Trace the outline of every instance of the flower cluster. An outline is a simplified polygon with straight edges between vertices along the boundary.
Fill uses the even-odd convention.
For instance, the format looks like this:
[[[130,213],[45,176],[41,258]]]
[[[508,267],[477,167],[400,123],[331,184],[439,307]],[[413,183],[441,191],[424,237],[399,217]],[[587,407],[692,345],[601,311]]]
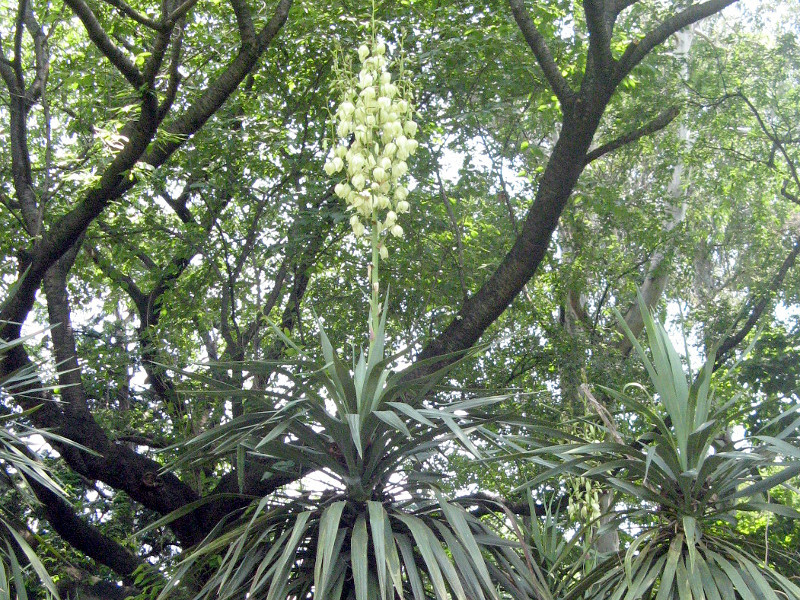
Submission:
[[[363,44],[358,50],[361,68],[357,76],[352,76],[341,82],[342,98],[334,117],[338,141],[324,167],[328,175],[344,172],[346,178],[335,186],[335,193],[347,202],[349,210],[354,211],[349,221],[356,237],[364,236],[367,230],[365,224],[371,224],[378,234],[386,231],[396,237],[403,236],[403,228],[397,223],[398,215],[409,211],[408,190],[404,184],[408,171],[407,158],[415,153],[418,144],[415,138],[419,126],[413,119],[413,107],[403,92],[403,87],[396,85],[387,69],[386,50],[385,43],[378,41],[370,48]],[[388,254],[385,245],[381,243],[380,252],[384,259]]]
[[[591,480],[580,477],[571,479],[570,483],[572,488],[569,493],[568,512],[569,518],[574,521],[580,521],[588,523],[597,519],[601,516],[600,499],[600,488],[594,484]]]
[[[569,477],[569,491],[568,514],[570,520],[588,523],[598,519],[601,515],[600,499],[601,487],[596,483],[583,477]],[[590,422],[583,422],[582,424],[574,427],[574,433],[583,439],[592,442],[602,442],[604,435],[600,427]],[[588,406],[585,406],[585,411],[589,410]]]

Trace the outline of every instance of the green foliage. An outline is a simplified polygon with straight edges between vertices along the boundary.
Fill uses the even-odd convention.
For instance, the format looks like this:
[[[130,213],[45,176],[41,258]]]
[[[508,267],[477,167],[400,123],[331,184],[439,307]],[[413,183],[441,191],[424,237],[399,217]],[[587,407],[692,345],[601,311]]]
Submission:
[[[396,594],[393,571],[399,560],[406,596],[435,596],[436,566],[448,593],[492,595],[451,514],[461,514],[483,555],[491,580],[518,594],[558,598],[626,584],[624,561],[599,557],[594,545],[609,531],[620,533],[624,551],[645,535],[628,562],[641,570],[677,554],[676,572],[692,565],[684,518],[695,518],[695,552],[705,558],[700,542],[743,574],[748,567],[723,544],[731,539],[787,576],[796,573],[797,522],[790,516],[749,511],[736,489],[795,464],[773,441],[788,425],[778,418],[797,401],[798,332],[785,322],[800,301],[796,266],[775,286],[774,276],[797,242],[799,45],[796,6],[783,0],[737,6],[698,24],[685,72],[670,36],[615,89],[591,148],[627,135],[673,104],[682,110],[675,123],[587,164],[550,240],[550,252],[527,285],[485,333],[486,351],[438,375],[447,389],[423,392],[390,362],[340,359],[338,349],[367,344],[361,316],[366,269],[323,168],[335,94],[331,91],[335,48],[357,48],[373,16],[370,3],[295,1],[285,26],[233,95],[166,163],[152,172],[138,162],[136,185],[106,208],[86,230],[66,285],[87,418],[105,430],[116,455],[138,454],[163,466],[188,447],[175,472],[200,499],[183,511],[203,515],[215,494],[236,508],[209,537],[211,550],[179,568],[176,557],[186,550],[158,513],[53,453],[48,464],[82,520],[170,576],[182,568],[181,592],[213,594],[218,585],[268,594],[279,565],[298,592],[322,578],[330,591],[367,590],[368,597]],[[415,85],[420,131],[404,239],[380,273],[393,288],[385,323],[387,354],[408,346],[402,364],[439,336],[500,265],[526,222],[543,216],[531,207],[563,123],[563,110],[505,2],[403,0],[376,4],[389,54],[406,56],[404,69]],[[42,96],[31,102],[23,122],[29,158],[26,169],[14,168],[9,88],[0,91],[0,296],[14,296],[8,284],[111,163],[139,122],[141,91],[130,87],[64,3],[31,0],[1,5],[3,59],[21,69],[29,86],[36,82],[36,45],[22,26],[19,57],[13,33],[20,5],[30,9],[47,34],[47,76]],[[675,421],[632,388],[601,394],[624,443],[607,447],[575,441],[573,423],[602,424],[581,399],[581,384],[611,391],[648,376],[640,361],[628,360],[613,308],[627,315],[639,286],[656,280],[664,286],[651,305],[671,332],[679,312],[693,358],[742,326],[761,298],[766,302],[754,351],[710,397],[651,363]],[[154,81],[159,101],[165,101],[173,67],[181,83],[150,148],[179,139],[167,131],[231,61],[246,54],[233,1],[193,4]],[[576,481],[604,460],[620,466],[589,475],[597,489],[616,494],[615,511],[581,526],[568,519],[563,478],[544,477],[555,459],[479,462],[502,443],[520,452],[519,429],[545,420],[550,426],[548,442],[581,448],[564,474]],[[525,6],[569,86],[579,90],[590,57],[584,1],[526,2]],[[21,487],[1,500],[2,511],[39,534],[45,565],[63,581],[78,567],[86,574],[139,585],[152,598],[163,590],[141,574],[112,573],[69,546],[24,498]],[[114,45],[136,66],[148,63],[158,33],[130,18],[119,2],[86,1]],[[613,58],[690,2],[634,2],[619,14],[610,43]],[[27,169],[42,227],[38,234],[24,224],[15,177]],[[64,400],[51,369],[43,368],[44,384],[33,371],[13,374],[20,385],[33,384]],[[35,362],[47,365],[54,353],[50,339],[20,339]],[[772,504],[799,508],[792,479],[769,491]],[[727,505],[689,475],[693,465],[711,469],[705,482],[726,487]],[[735,448],[703,455],[730,428],[748,434]],[[277,2],[240,2],[260,29]],[[296,553],[268,555],[273,542],[289,541],[300,518]],[[503,398],[481,406],[467,404],[477,389],[503,390]],[[47,295],[39,294],[28,324],[48,324]],[[529,509],[553,508],[540,523],[502,510]],[[158,4],[129,0],[128,8],[155,19]],[[329,349],[318,348],[315,312],[324,316]],[[643,497],[653,480],[665,485],[666,498]],[[245,496],[260,475],[268,496]],[[684,221],[668,230],[674,208],[685,210]],[[489,509],[469,497],[482,492],[492,498]],[[3,392],[2,409],[16,410],[14,398]],[[670,556],[670,534],[685,536]],[[481,547],[492,534],[508,545]],[[353,564],[352,546],[370,550]],[[680,165],[679,195],[669,188]],[[537,480],[527,499],[519,486]],[[304,474],[300,483],[269,486]],[[211,363],[201,377],[191,365]],[[660,591],[658,572],[647,593]],[[325,484],[307,482],[325,472]]]

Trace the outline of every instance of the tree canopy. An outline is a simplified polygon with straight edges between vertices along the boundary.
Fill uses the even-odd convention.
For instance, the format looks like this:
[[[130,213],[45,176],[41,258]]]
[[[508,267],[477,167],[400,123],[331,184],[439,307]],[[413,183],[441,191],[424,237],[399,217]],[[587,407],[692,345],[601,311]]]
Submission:
[[[798,402],[800,203],[800,18],[791,1],[702,0],[395,1],[373,2],[138,0],[20,0],[0,6],[0,398],[2,487],[2,552],[32,591],[45,567],[64,594],[219,596],[318,597],[372,594],[472,598],[501,593],[530,598],[712,598],[795,592],[798,497],[792,483],[800,457],[791,415]],[[416,152],[408,158],[408,209],[380,265],[382,313],[371,287],[370,245],[352,234],[352,212],[327,165],[334,146],[361,143],[358,132],[339,139],[335,116],[342,99],[342,73],[359,67],[359,46],[384,45],[390,75],[412,99]],[[735,554],[724,527],[770,570],[762,577]],[[327,480],[352,476],[351,462],[378,477],[364,489]],[[652,523],[673,518],[677,545]],[[334,550],[353,562],[341,572],[330,566]],[[316,543],[321,557],[310,563],[297,553]],[[0,591],[23,598],[22,587],[0,580]],[[688,381],[671,344],[678,344],[692,375]],[[650,561],[637,534],[652,531]],[[712,581],[718,597],[695,586]],[[361,385],[377,399],[364,406]]]

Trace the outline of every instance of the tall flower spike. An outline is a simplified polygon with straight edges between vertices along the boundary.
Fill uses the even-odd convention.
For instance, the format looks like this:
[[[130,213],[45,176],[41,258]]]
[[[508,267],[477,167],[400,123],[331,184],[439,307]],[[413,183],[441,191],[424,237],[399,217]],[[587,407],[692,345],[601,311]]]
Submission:
[[[335,194],[344,200],[353,214],[350,223],[356,238],[371,234],[374,229],[382,238],[379,255],[383,257],[387,255],[387,235],[402,236],[402,228],[395,223],[398,215],[410,212],[406,182],[408,171],[406,159],[415,153],[418,145],[415,139],[418,129],[418,124],[412,120],[413,110],[407,82],[393,83],[386,58],[386,44],[378,39],[370,45],[362,44],[358,49],[360,68],[357,73],[341,73],[337,83],[341,93],[341,101],[334,114],[335,128],[338,138],[325,165],[325,171],[330,177],[340,172],[346,177],[335,186]]]

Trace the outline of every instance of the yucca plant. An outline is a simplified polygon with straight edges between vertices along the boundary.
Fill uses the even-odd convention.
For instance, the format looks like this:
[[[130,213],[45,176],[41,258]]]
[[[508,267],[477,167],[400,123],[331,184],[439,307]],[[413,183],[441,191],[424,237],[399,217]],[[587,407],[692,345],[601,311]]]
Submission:
[[[442,599],[499,599],[498,584],[516,598],[533,598],[535,589],[513,569],[525,567],[511,544],[457,504],[447,501],[440,493],[441,474],[427,471],[430,457],[450,451],[481,455],[477,438],[493,444],[495,436],[486,425],[493,417],[488,409],[505,398],[493,397],[454,402],[433,390],[460,357],[439,357],[433,362],[418,362],[399,372],[391,368],[398,356],[385,357],[386,303],[380,303],[379,262],[388,257],[388,237],[403,238],[398,216],[409,211],[406,161],[417,147],[411,84],[400,77],[396,85],[389,71],[385,44],[378,38],[374,19],[369,43],[358,47],[359,74],[338,67],[336,88],[342,96],[334,116],[336,135],[324,171],[340,178],[334,190],[346,203],[355,237],[370,242],[369,288],[369,348],[348,364],[340,358],[320,325],[321,364],[275,327],[275,333],[298,359],[270,366],[291,382],[292,393],[232,391],[250,397],[248,413],[189,442],[176,465],[226,461],[237,470],[242,490],[248,464],[301,475],[322,474],[325,479],[310,488],[306,478],[264,498],[253,498],[249,508],[234,513],[182,561],[173,583],[196,574],[200,589],[196,597],[338,600]],[[216,365],[256,372],[260,364]],[[452,365],[422,377],[420,369],[432,370],[440,362]],[[169,585],[160,596],[171,593]]]
[[[455,503],[446,501],[436,487],[442,475],[424,470],[428,458],[444,449],[482,454],[474,441],[478,436],[493,442],[495,437],[485,426],[493,406],[505,398],[498,396],[455,402],[439,400],[430,391],[449,369],[415,379],[420,363],[396,373],[389,368],[395,357],[384,358],[385,312],[368,354],[363,352],[350,368],[337,355],[323,329],[320,333],[324,365],[315,364],[303,349],[284,338],[300,357],[283,373],[295,383],[296,394],[277,409],[247,414],[192,441],[177,466],[238,455],[239,469],[255,461],[324,474],[329,483],[312,490],[289,486],[280,494],[253,500],[252,505],[216,531],[185,558],[175,579],[183,579],[202,565],[214,567],[196,597],[259,597],[274,600],[293,598],[372,600],[412,597],[416,600],[500,598],[498,584],[515,598],[534,598],[534,588],[513,571],[525,567],[513,546]]]
[[[745,539],[734,530],[739,511],[766,511],[789,517],[800,517],[792,508],[767,501],[764,493],[800,474],[800,452],[794,442],[798,420],[794,420],[776,436],[752,435],[725,449],[717,444],[732,425],[732,402],[717,406],[711,384],[714,356],[710,356],[692,384],[687,378],[681,360],[663,327],[654,321],[640,297],[640,309],[644,317],[649,353],[627,332],[648,373],[655,397],[645,402],[631,396],[630,391],[644,392],[644,386],[627,386],[624,391],[603,390],[623,407],[626,417],[652,426],[652,432],[636,440],[610,439],[598,443],[572,442],[555,446],[539,439],[539,447],[527,453],[527,458],[547,468],[542,475],[528,484],[532,487],[568,472],[600,483],[604,488],[614,490],[618,508],[607,528],[631,524],[635,533],[628,547],[615,556],[601,557],[597,567],[557,587],[557,596],[566,600],[591,599],[633,600],[654,598],[658,600],[800,599],[800,587],[753,556]]]

